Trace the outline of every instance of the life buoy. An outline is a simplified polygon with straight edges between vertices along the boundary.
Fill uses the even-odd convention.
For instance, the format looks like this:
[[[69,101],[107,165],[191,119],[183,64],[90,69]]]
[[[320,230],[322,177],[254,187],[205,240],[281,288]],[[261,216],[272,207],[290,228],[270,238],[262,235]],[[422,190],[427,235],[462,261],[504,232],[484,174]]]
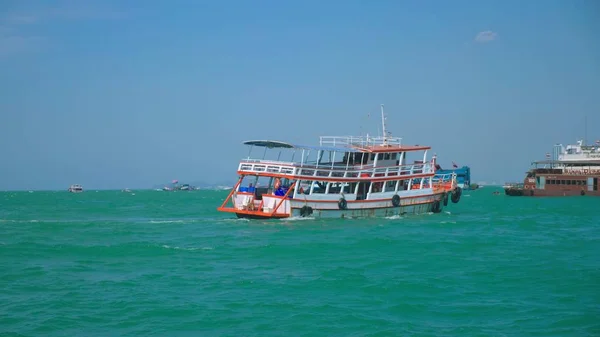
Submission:
[[[392,199],[392,205],[395,207],[399,207],[400,205],[400,197],[396,194],[392,197],[391,201]]]
[[[301,217],[306,217],[312,215],[313,211],[312,207],[308,206],[309,205],[305,205],[300,209],[300,213]]]
[[[345,198],[343,197],[339,199],[338,204],[339,209],[345,210],[346,208],[347,210],[347,202]]]
[[[529,189],[529,185],[525,185],[525,189]]]

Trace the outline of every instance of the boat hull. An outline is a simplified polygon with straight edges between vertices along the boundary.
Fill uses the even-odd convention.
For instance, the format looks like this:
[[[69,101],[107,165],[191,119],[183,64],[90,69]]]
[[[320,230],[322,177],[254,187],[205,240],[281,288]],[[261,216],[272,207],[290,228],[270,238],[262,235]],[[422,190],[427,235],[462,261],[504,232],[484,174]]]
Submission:
[[[383,217],[391,217],[432,213],[440,213],[448,203],[453,202],[451,194],[442,192],[433,194],[410,197],[401,199],[400,203],[396,208],[393,204],[391,200],[375,200],[357,201],[349,202],[346,209],[340,209],[337,202],[324,202],[314,201],[290,200],[290,208],[289,212],[281,213],[271,213],[258,210],[241,210],[233,208],[219,208],[219,211],[235,213],[238,218],[259,219],[280,218],[300,218],[304,217],[311,218],[360,218]],[[458,202],[460,198],[460,194],[455,200]]]
[[[382,217],[392,217],[408,215],[415,215],[431,213],[440,213],[443,209],[443,205],[434,206],[434,202],[428,203],[396,207],[368,208],[340,210],[314,209],[312,214],[304,217],[319,218],[359,218]],[[301,209],[292,209],[292,217],[303,217]]]
[[[519,189],[511,188],[509,189],[505,189],[505,194],[509,196],[514,196],[537,197],[551,197],[574,196],[600,196],[600,191],[590,191],[583,189],[575,189],[553,190],[531,189]]]

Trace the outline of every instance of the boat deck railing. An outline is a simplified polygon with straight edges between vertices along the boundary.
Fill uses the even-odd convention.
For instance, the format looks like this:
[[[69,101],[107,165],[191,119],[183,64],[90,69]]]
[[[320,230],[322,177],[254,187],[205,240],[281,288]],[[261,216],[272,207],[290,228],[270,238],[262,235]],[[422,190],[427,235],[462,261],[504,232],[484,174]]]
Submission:
[[[524,187],[524,183],[505,183],[503,187],[503,188],[508,189],[508,188],[517,189],[523,189]]]
[[[271,162],[251,160],[244,160],[239,163],[238,171],[243,174],[275,174],[303,178],[310,180],[318,180],[322,178],[334,179],[338,178],[343,179],[354,179],[358,180],[365,179],[378,179],[402,176],[408,179],[415,175],[421,176],[434,174],[435,169],[431,163],[422,163],[399,166],[379,167],[375,167],[371,165],[358,166],[350,167],[347,169],[341,167],[309,166],[298,166],[298,164],[282,162]]]
[[[320,136],[320,146],[330,146],[334,147],[347,146],[366,147],[380,145],[384,144],[384,140],[387,145],[397,146],[401,146],[401,138],[397,137],[379,137],[357,136]]]
[[[433,183],[440,183],[451,182],[454,176],[455,178],[457,174],[453,173],[445,173],[443,174],[435,174],[435,175],[432,179]]]

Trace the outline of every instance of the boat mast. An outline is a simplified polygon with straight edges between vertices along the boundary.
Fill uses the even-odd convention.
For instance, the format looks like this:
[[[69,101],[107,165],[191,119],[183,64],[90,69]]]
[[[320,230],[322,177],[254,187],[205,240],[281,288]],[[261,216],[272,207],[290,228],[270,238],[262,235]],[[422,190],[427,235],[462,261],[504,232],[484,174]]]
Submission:
[[[381,112],[383,137],[383,145],[387,145],[387,135],[385,122],[384,105],[385,104],[381,104]]]
[[[585,116],[584,125],[584,140],[583,145],[586,146],[587,144],[587,115]]]

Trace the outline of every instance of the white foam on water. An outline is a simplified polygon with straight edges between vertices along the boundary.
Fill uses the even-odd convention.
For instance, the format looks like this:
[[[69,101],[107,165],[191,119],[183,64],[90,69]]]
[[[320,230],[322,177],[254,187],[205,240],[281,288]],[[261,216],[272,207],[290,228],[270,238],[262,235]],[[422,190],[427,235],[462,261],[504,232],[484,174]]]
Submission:
[[[150,223],[158,224],[173,223],[182,223],[185,221],[181,220],[151,220]]]
[[[212,250],[215,248],[211,247],[180,247],[176,246],[162,245],[163,248],[177,250],[191,251],[202,250]]]
[[[314,217],[310,217],[292,216],[294,217],[282,218],[281,217],[280,221],[285,221],[283,222],[292,221],[300,221],[315,220],[315,218]]]

